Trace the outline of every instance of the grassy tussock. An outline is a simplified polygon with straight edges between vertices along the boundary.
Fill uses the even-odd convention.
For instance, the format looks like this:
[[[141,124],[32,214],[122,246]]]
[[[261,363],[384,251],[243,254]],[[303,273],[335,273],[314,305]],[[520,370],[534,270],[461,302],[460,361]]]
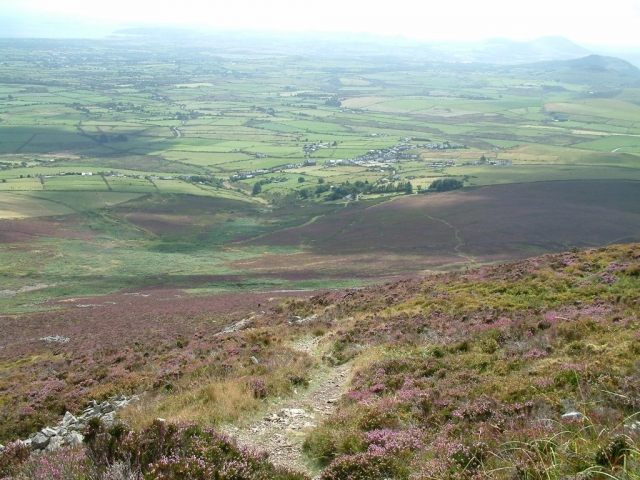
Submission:
[[[122,419],[136,428],[148,425],[156,418],[163,418],[172,422],[180,422],[189,421],[209,426],[238,421],[241,417],[253,413],[260,408],[260,401],[256,399],[249,385],[244,380],[227,380],[225,381],[213,381],[200,386],[140,403],[130,407],[121,413]]]

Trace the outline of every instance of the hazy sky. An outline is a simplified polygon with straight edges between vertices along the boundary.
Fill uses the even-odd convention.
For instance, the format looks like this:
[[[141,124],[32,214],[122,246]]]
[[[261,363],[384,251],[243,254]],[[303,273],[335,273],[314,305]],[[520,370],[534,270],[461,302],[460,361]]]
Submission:
[[[139,26],[152,24],[191,25],[233,29],[251,29],[270,30],[368,32],[431,40],[472,40],[494,37],[502,37],[525,40],[548,35],[561,35],[580,43],[640,47],[640,0],[440,0],[436,1],[420,0],[223,0],[111,0],[107,2],[91,0],[0,0],[0,18],[10,25],[10,35],[37,34],[40,25],[47,24],[47,31],[59,25],[60,36],[74,35],[74,27],[96,27],[95,34],[114,25]]]

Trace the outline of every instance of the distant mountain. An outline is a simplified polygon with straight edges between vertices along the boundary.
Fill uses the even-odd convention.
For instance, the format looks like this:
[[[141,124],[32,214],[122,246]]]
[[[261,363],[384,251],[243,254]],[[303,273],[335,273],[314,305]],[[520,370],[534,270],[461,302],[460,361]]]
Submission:
[[[566,38],[558,36],[552,37],[543,37],[530,41],[517,41],[504,38],[492,38],[475,42],[438,43],[434,45],[443,53],[447,54],[450,60],[468,62],[475,62],[495,64],[514,64],[573,59],[585,56],[592,52],[574,43]]]
[[[605,71],[614,72],[625,76],[640,77],[640,69],[629,62],[620,58],[598,55],[591,55],[577,59],[569,60],[562,62],[556,62],[561,64],[564,63],[567,67],[577,69],[582,69],[590,71],[602,72]]]
[[[578,45],[563,37],[543,37],[527,42],[523,42],[504,39],[489,39],[479,43],[484,44],[483,51],[487,57],[492,56],[498,61],[491,63],[499,63],[525,61],[560,60],[575,58],[589,54],[588,50]]]
[[[584,57],[576,59],[533,63],[519,66],[524,68],[542,71],[546,77],[558,81],[570,83],[588,84],[595,86],[624,87],[640,87],[640,69],[629,62],[620,58],[598,55],[589,55]]]
[[[547,53],[548,55],[553,56],[572,58],[588,55],[591,52],[586,48],[575,43],[562,36],[549,36],[545,37],[541,37],[528,43],[541,54]]]

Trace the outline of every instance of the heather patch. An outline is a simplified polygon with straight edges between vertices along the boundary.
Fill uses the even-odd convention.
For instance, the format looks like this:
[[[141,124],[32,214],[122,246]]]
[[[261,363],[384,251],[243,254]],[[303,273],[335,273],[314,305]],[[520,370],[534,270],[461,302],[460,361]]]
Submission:
[[[273,466],[268,460],[267,455],[240,448],[224,436],[210,429],[200,427],[194,424],[169,424],[163,421],[156,421],[144,429],[134,430],[120,424],[107,428],[98,421],[91,421],[85,432],[85,446],[51,451],[32,457],[20,455],[20,447],[16,444],[9,445],[0,455],[0,475],[9,475],[17,480],[28,479],[57,480],[140,480],[199,479],[258,480],[268,479],[281,480],[304,480],[304,475]]]
[[[338,323],[324,359],[335,363],[357,357],[358,367],[336,413],[309,435],[305,444],[308,455],[328,465],[322,478],[567,478],[636,478],[640,467],[637,415],[640,410],[638,356],[638,285],[634,267],[638,263],[636,246],[624,246],[547,256],[509,266],[483,268],[474,272],[442,275],[421,281],[403,282],[351,292],[326,294],[290,304],[292,310],[309,314],[323,307],[325,319],[337,312],[352,318]]]

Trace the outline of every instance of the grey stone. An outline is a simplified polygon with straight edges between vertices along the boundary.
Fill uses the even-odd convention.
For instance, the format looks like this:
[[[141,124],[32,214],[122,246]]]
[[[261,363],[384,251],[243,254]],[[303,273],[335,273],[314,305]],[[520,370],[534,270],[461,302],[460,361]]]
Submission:
[[[64,441],[66,445],[73,447],[74,446],[78,446],[82,444],[84,439],[84,436],[79,433],[75,432],[73,432],[64,437]]]
[[[59,436],[55,436],[50,438],[50,441],[46,448],[47,451],[53,451],[58,449],[62,446],[63,442],[63,438]]]
[[[627,434],[631,434],[640,433],[640,421],[636,421],[631,423],[624,426],[624,432]]]
[[[301,409],[293,408],[289,408],[291,409],[282,409],[282,413],[287,416],[290,417],[306,416],[306,414],[305,410]]]
[[[67,411],[64,416],[63,420],[61,422],[63,426],[68,426],[72,424],[77,423],[77,419],[74,415]]]
[[[115,420],[115,412],[110,412],[105,414],[101,417],[101,421],[107,426],[111,426],[114,424]]]
[[[34,449],[41,450],[45,448],[49,445],[50,441],[50,437],[41,432],[37,434],[31,440],[31,444]]]
[[[584,416],[581,412],[573,411],[562,415],[562,417],[561,417],[563,421],[581,421],[584,417]]]
[[[48,437],[53,437],[58,435],[58,431],[56,429],[49,427],[44,427],[41,432]]]
[[[94,400],[90,401],[82,414],[77,417],[67,411],[56,427],[45,427],[39,432],[30,434],[27,440],[17,440],[23,444],[31,448],[34,455],[39,454],[44,450],[53,450],[65,445],[78,445],[82,443],[84,438],[82,434],[89,420],[93,418],[98,418],[107,426],[112,426],[115,422],[116,410],[125,407],[134,402],[138,401],[140,397],[136,395],[129,398],[123,395],[115,395],[109,399],[99,403]],[[0,452],[5,448],[0,444]]]

